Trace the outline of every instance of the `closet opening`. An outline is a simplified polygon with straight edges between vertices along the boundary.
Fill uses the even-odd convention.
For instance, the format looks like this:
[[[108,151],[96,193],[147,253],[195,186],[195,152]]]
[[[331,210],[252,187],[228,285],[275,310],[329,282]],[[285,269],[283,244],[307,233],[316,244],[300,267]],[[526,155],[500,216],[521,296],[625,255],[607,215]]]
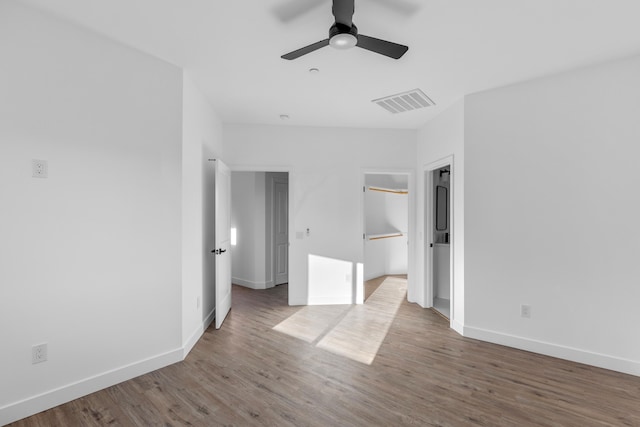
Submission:
[[[408,190],[409,174],[405,173],[365,173],[363,190],[364,196],[363,208],[364,212],[364,258],[363,277],[366,285],[364,292],[365,304],[367,299],[375,290],[375,283],[382,284],[384,278],[390,276],[397,276],[406,279],[408,270],[408,250],[409,194]]]

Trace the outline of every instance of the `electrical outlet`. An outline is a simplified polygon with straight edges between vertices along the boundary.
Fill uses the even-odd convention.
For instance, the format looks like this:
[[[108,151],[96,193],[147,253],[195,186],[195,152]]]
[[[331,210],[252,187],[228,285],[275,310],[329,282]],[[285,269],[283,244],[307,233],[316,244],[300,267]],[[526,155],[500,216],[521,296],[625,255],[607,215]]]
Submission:
[[[41,363],[47,361],[47,343],[42,343],[44,344],[34,345],[32,348],[32,364],[34,364]]]
[[[48,176],[48,168],[47,161],[43,160],[39,160],[33,159],[32,162],[32,177],[37,178],[47,178]]]
[[[523,305],[525,304],[521,305],[521,317],[526,318],[531,318],[531,306],[529,305]]]
[[[201,304],[201,298],[199,297],[197,297],[196,302],[196,308],[199,309]]]

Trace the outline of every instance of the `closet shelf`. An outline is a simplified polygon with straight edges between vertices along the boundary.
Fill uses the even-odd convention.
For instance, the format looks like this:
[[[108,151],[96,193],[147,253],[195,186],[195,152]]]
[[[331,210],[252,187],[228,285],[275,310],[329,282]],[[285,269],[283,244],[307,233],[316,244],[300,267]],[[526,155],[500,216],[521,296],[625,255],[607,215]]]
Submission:
[[[408,194],[408,190],[406,189],[394,189],[379,187],[369,186],[368,188],[370,191],[387,192],[387,193],[400,194],[404,195]]]
[[[367,236],[368,240],[377,240],[391,238],[398,237],[402,237],[404,233],[398,232],[394,232],[392,233],[372,234],[371,234]]]

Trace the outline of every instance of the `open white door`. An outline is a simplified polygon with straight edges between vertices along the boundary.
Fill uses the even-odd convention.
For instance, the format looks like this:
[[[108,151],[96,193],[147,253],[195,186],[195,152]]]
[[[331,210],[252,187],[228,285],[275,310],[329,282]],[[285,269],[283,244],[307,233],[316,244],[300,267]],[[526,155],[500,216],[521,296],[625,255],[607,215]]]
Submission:
[[[215,246],[212,251],[215,255],[215,303],[216,307],[215,312],[215,328],[219,329],[231,308],[231,261],[230,244],[231,188],[230,184],[231,180],[231,176],[229,168],[217,158],[214,163],[215,167]]]

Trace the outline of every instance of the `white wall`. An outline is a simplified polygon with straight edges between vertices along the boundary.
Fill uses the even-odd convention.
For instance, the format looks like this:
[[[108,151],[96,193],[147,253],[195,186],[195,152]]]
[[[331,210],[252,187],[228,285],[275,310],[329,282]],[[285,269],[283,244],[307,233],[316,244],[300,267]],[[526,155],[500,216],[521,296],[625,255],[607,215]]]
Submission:
[[[432,120],[418,132],[417,155],[418,172],[419,176],[417,180],[417,210],[416,221],[419,241],[416,247],[416,268],[417,282],[421,285],[416,287],[414,293],[409,289],[408,296],[409,300],[417,302],[424,307],[430,307],[431,303],[425,290],[425,263],[426,255],[425,242],[428,246],[428,232],[425,228],[425,188],[424,171],[429,165],[451,156],[453,160],[452,174],[450,182],[451,188],[451,229],[450,240],[453,246],[453,261],[454,265],[452,298],[453,308],[451,315],[451,326],[462,334],[465,320],[465,198],[465,101],[461,100]]]
[[[237,229],[237,244],[231,248],[232,256],[232,277],[233,283],[256,289],[263,289],[267,288],[266,265],[266,172],[232,172],[232,178],[231,182],[232,190],[231,227]]]
[[[404,174],[382,173],[367,173],[365,177],[365,185],[377,187],[382,188],[402,190],[408,190],[408,175]]]
[[[469,96],[466,101],[465,118],[466,193],[466,321],[465,334],[489,340],[640,375],[640,342],[637,338],[640,265],[640,203],[638,197],[640,182],[640,58],[636,57]],[[532,305],[531,319],[520,318],[520,304]]]
[[[0,424],[181,359],[181,119],[182,73],[178,68],[38,13],[13,2],[0,2],[0,201],[0,328],[2,383],[0,390]],[[31,345],[48,342],[48,362],[31,365]],[[31,178],[31,159],[48,160],[49,178]]]
[[[363,262],[362,185],[362,168],[412,169],[414,165],[415,132],[278,126],[224,125],[225,155],[231,167],[260,167],[255,170],[289,170],[289,193],[292,214],[290,218],[290,249],[289,300],[291,304],[324,303],[351,303],[354,299],[354,290],[356,286],[357,266]],[[327,269],[336,274],[312,274]],[[414,224],[410,220],[410,234]]]
[[[215,262],[210,252],[210,243],[203,241],[203,225],[205,220],[212,221],[213,219],[204,217],[203,192],[214,193],[214,182],[207,182],[204,178],[203,167],[213,167],[208,159],[222,158],[222,125],[215,112],[186,72],[183,79],[182,125],[182,268],[182,340],[185,356],[197,341],[212,319],[215,302],[214,288],[211,283],[204,283],[203,270],[203,262]]]
[[[369,240],[367,239],[364,244],[365,245],[364,254],[363,277],[365,281],[375,278],[383,276],[388,273],[386,271],[387,257],[386,259],[387,251],[386,239],[376,240]]]

